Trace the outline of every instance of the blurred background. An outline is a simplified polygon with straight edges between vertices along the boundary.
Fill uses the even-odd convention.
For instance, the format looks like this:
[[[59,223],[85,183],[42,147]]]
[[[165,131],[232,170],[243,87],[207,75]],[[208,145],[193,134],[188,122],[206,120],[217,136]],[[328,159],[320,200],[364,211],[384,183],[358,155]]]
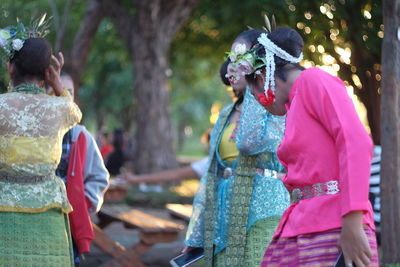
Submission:
[[[304,67],[318,66],[341,77],[346,84],[363,122],[373,137],[375,144],[380,144],[380,70],[381,44],[384,32],[381,1],[363,0],[298,1],[294,0],[249,0],[133,1],[89,0],[85,1],[63,0],[42,0],[36,1],[1,0],[0,27],[15,24],[17,18],[26,24],[44,13],[53,20],[48,37],[55,51],[62,51],[66,58],[65,71],[72,75],[76,89],[77,101],[84,114],[83,123],[93,132],[111,132],[116,129],[122,129],[129,140],[135,170],[138,174],[177,166],[176,156],[199,158],[206,155],[206,150],[200,140],[203,133],[215,123],[219,110],[231,100],[230,89],[223,85],[219,77],[219,68],[235,37],[249,26],[255,28],[264,26],[263,14],[275,15],[278,26],[295,27],[305,40],[304,57]],[[0,90],[4,92],[9,85],[4,65],[0,64]]]

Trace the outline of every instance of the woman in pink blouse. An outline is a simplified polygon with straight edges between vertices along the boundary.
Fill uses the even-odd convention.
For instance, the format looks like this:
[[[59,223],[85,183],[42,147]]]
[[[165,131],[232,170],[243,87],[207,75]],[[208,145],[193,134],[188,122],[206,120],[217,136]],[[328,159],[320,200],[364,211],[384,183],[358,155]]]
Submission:
[[[267,249],[261,266],[333,266],[342,250],[347,266],[379,266],[372,210],[368,197],[369,175],[372,150],[372,142],[362,125],[344,85],[341,80],[317,68],[304,69],[298,64],[302,59],[303,40],[297,32],[287,27],[281,27],[271,33],[262,35],[259,39],[261,45],[243,57],[247,62],[246,78],[251,86],[253,93],[267,110],[276,115],[287,114],[285,134],[277,153],[288,173],[281,179],[291,193],[292,203],[283,215],[272,242]]]

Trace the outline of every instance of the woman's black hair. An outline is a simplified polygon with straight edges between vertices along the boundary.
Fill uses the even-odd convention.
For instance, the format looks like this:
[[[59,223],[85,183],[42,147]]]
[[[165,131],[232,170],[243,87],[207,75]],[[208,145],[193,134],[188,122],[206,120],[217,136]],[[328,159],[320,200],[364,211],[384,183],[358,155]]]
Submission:
[[[296,31],[291,28],[287,27],[280,27],[268,34],[268,38],[279,47],[291,55],[295,57],[299,57],[302,51],[304,46],[304,42],[301,36]],[[287,71],[293,69],[297,69],[304,70],[304,68],[297,63],[291,63],[279,57],[275,55],[274,57],[275,63],[275,73],[281,80],[286,81],[287,77]],[[259,57],[265,57],[265,51],[264,46],[260,45],[256,48],[256,52]],[[252,74],[246,75],[246,81],[251,84],[255,84],[257,80],[253,72]],[[291,64],[292,68],[284,67]]]
[[[30,38],[25,40],[23,46],[19,51],[15,51],[14,56],[10,59],[10,63],[14,64],[16,68],[16,73],[12,79],[16,82],[23,82],[26,77],[32,77],[41,80],[45,80],[45,70],[49,67],[52,53],[52,49],[50,43],[46,40],[42,38]]]
[[[227,73],[227,69],[230,62],[230,61],[228,58],[221,66],[219,71],[220,73],[220,77],[222,81],[226,86],[230,86],[230,83],[228,78],[226,77]]]

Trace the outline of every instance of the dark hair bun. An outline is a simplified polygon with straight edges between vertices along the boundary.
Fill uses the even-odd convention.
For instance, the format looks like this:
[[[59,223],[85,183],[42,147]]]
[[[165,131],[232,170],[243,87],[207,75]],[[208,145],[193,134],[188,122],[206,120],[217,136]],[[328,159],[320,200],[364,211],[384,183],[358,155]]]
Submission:
[[[15,64],[17,70],[20,77],[29,76],[33,76],[41,80],[45,80],[45,70],[49,67],[52,53],[52,49],[50,43],[46,40],[42,38],[30,38],[25,41],[23,46],[20,51],[16,51],[13,57],[9,62]]]
[[[291,55],[295,57],[299,57],[302,51],[304,46],[304,42],[302,38],[298,32],[291,28],[287,27],[280,27],[268,34],[268,38],[279,47]],[[276,56],[275,57],[275,62],[277,66],[282,65],[288,64],[288,62]]]
[[[251,30],[247,30],[241,33],[236,37],[235,42],[238,41],[243,41],[247,43],[250,47],[251,49],[254,45],[258,44],[258,39],[262,33],[267,33],[267,32],[263,30],[253,29]]]

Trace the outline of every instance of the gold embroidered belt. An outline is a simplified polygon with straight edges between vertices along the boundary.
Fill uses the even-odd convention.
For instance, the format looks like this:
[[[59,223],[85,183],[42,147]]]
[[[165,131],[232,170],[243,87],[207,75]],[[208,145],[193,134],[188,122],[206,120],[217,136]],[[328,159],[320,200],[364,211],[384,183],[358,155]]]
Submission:
[[[0,172],[0,182],[17,183],[21,184],[38,183],[46,181],[50,179],[52,175],[50,174],[42,176],[30,175],[13,174],[4,172]]]
[[[296,188],[292,190],[291,195],[291,203],[296,203],[300,201],[318,196],[327,195],[332,195],[337,194],[340,192],[339,185],[339,181],[335,180],[332,180],[325,183],[317,183],[311,186],[307,186],[300,188]]]

